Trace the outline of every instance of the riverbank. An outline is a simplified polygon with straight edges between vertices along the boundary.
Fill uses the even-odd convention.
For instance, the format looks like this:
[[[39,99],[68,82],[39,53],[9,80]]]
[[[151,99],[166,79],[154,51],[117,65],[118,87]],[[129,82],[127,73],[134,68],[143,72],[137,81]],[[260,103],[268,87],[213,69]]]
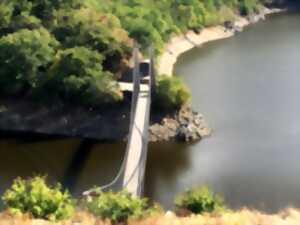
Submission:
[[[130,101],[125,100],[117,112],[110,107],[98,110],[79,107],[71,110],[63,104],[57,104],[50,108],[43,106],[32,106],[33,103],[28,103],[16,101],[2,101],[0,108],[0,129],[5,133],[25,133],[27,132],[45,135],[52,135],[66,137],[72,137],[89,138],[104,141],[115,141],[126,140],[128,132],[129,107]],[[188,141],[197,141],[211,134],[211,130],[207,125],[201,114],[195,112],[189,107],[184,106],[180,109],[173,112],[153,112],[150,127],[150,141],[154,142],[179,140]],[[158,69],[159,74],[166,74],[171,75],[175,64],[179,56],[183,53],[195,47],[198,47],[207,42],[232,37],[236,30],[225,29],[224,25],[215,27],[205,28],[199,35],[191,31],[184,35],[172,38],[165,48],[166,49],[160,58]],[[250,20],[239,16],[233,26],[241,28],[264,18],[266,14],[282,11],[277,9],[269,9],[265,8],[261,14],[254,16]],[[49,121],[58,121],[54,122],[49,123]],[[101,123],[101,126],[96,125]]]
[[[212,27],[205,28],[198,34],[192,31],[190,31],[185,34],[173,37],[165,46],[165,50],[160,57],[158,63],[158,74],[173,75],[174,67],[176,63],[178,58],[184,53],[196,47],[199,47],[204,44],[209,42],[228,38],[234,36],[238,30],[242,30],[244,28],[265,18],[266,15],[277,13],[284,11],[283,9],[275,8],[263,8],[260,13],[247,18],[245,17],[237,16],[234,25],[235,29],[228,29],[224,26],[220,25]]]
[[[2,104],[0,108],[0,129],[5,133],[23,133],[27,132],[45,135],[50,135],[66,137],[79,137],[95,139],[101,141],[117,141],[126,140],[128,133],[128,126],[130,107],[130,96],[127,96],[117,111],[110,107],[102,108],[99,110],[91,108],[86,110],[84,107],[73,107],[66,106],[62,103],[49,108],[41,105],[23,101],[13,100],[2,100]],[[151,119],[149,133],[149,142],[176,141],[194,142],[210,135],[212,131],[207,124],[202,115],[192,110],[190,106],[183,105],[181,109],[170,112],[163,112],[160,110],[154,110],[151,114]],[[166,49],[160,58],[158,69],[159,74],[164,74],[171,75],[175,64],[179,56],[183,53],[195,47],[198,47],[207,42],[227,38],[234,36],[235,30],[225,29],[225,27],[220,25],[215,27],[205,28],[199,35],[191,31],[184,35],[172,38],[165,48]],[[239,16],[234,25],[234,27],[242,28],[263,18],[268,14],[282,11],[278,9],[269,9],[265,8],[261,14],[253,16],[249,19]],[[48,121],[58,121],[55,123]],[[96,125],[101,123],[101,127]]]
[[[239,211],[231,211],[220,214],[193,215],[186,217],[179,217],[170,211],[161,215],[140,220],[134,220],[127,223],[129,225],[193,225],[208,225],[206,224],[215,225],[279,225],[293,225],[300,224],[300,211],[296,209],[287,209],[277,214],[267,214],[253,210],[244,209]],[[102,220],[86,212],[77,212],[71,220],[55,223],[43,220],[32,219],[28,216],[14,216],[7,212],[0,213],[0,224],[3,225],[57,225],[111,225],[112,223],[107,220]]]
[[[23,140],[61,138],[85,138],[103,142],[113,142],[126,141],[128,136],[130,113],[130,97],[128,96],[122,104],[112,107],[109,106],[100,108],[88,108],[76,106],[66,105],[62,102],[56,104],[50,107],[28,101],[13,99],[0,99],[1,103],[0,108],[0,138],[6,138],[17,137]],[[187,105],[183,105],[180,109],[174,110],[160,110],[153,107],[151,114],[149,130],[149,142],[182,141],[187,142],[199,140],[206,136],[210,135],[211,131],[205,122],[202,115],[193,111],[191,107]],[[118,106],[118,110],[114,109]]]
[[[158,66],[158,74],[172,76],[174,73],[174,67],[179,57],[184,53],[194,48],[201,47],[203,44],[214,41],[227,38],[234,36],[237,32],[241,32],[244,28],[261,20],[264,20],[267,15],[281,12],[285,9],[273,8],[268,8],[264,7],[259,14],[254,15],[247,17],[236,16],[236,20],[229,27],[225,27],[225,25],[221,25],[205,28],[198,34],[193,31],[190,31],[185,34],[174,37],[165,45],[165,49],[162,55],[160,56]],[[172,118],[164,118],[159,124],[155,124],[150,127],[150,141],[160,141],[164,140],[168,141],[172,140],[197,141],[203,138],[211,135],[212,131],[201,114],[192,110],[190,105],[188,108],[191,113],[189,113],[184,125],[180,123],[181,119],[176,116]],[[194,116],[196,115],[196,122]],[[200,122],[197,121],[198,117]]]

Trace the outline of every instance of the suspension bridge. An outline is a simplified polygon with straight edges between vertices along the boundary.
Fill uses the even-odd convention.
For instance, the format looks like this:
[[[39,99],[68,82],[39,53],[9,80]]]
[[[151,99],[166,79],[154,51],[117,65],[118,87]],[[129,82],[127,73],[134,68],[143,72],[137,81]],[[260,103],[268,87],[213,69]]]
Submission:
[[[117,175],[110,183],[99,188],[90,190],[83,193],[84,196],[97,195],[100,189],[102,191],[111,190],[116,191],[125,189],[135,196],[143,196],[144,182],[148,148],[148,131],[149,127],[151,99],[152,93],[155,89],[155,78],[154,61],[153,50],[149,51],[150,60],[139,61],[139,51],[138,47],[135,47],[133,52],[134,66],[132,74],[133,74],[132,83],[124,82],[120,82],[121,89],[124,91],[132,91],[130,120],[130,125],[127,145],[122,164]]]

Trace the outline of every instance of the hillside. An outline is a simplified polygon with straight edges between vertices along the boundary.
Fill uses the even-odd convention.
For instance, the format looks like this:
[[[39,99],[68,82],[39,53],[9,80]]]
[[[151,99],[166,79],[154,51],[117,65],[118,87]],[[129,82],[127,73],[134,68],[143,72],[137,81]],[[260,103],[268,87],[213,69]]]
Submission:
[[[0,96],[24,97],[43,102],[57,99],[68,102],[74,102],[86,105],[99,105],[123,101],[123,95],[117,82],[127,65],[130,58],[133,39],[141,45],[143,51],[153,43],[157,54],[161,52],[165,43],[174,35],[191,30],[199,33],[204,26],[210,26],[234,19],[236,14],[248,15],[259,11],[262,1],[256,0],[206,0],[202,1],[194,0],[185,1],[169,0],[158,1],[152,0],[132,0],[128,1],[116,0],[83,0],[53,1],[47,0],[39,1],[21,0],[2,0],[0,6]]]

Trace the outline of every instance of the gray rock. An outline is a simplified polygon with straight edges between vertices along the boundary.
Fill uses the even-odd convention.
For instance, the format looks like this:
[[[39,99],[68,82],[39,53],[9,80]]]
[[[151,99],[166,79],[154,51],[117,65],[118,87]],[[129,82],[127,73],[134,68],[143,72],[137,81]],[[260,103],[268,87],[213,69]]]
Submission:
[[[157,123],[152,125],[149,129],[149,139],[151,142],[166,141],[172,141],[172,140],[188,142],[193,142],[201,140],[204,137],[210,135],[211,131],[204,120],[202,115],[198,113],[193,111],[190,106],[186,105],[181,108],[176,114],[173,118],[164,118],[161,123]]]

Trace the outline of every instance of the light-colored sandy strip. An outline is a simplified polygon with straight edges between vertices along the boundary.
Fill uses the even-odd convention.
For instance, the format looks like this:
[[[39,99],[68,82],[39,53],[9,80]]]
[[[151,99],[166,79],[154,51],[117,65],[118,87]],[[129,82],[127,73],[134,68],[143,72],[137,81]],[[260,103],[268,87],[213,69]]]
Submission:
[[[159,60],[158,71],[159,74],[172,75],[173,73],[174,66],[177,61],[178,57],[183,53],[196,47],[198,47],[208,42],[227,38],[232,36],[235,34],[231,31],[226,31],[223,26],[214,26],[216,27],[211,27],[203,29],[200,34],[197,34],[192,31],[185,33],[187,34],[174,37],[166,44],[165,49]],[[242,18],[237,23],[239,27],[243,27],[249,24],[246,19]]]
[[[190,50],[196,47],[203,45],[205,43],[217,40],[228,38],[234,35],[234,32],[225,29],[224,26],[216,26],[214,27],[205,28],[198,34],[192,31],[187,32],[185,35],[180,35],[172,38],[165,46],[163,54],[160,57],[158,63],[158,75],[163,75],[161,74],[172,76],[175,64],[178,58],[181,54]],[[251,21],[243,17],[237,17],[235,22],[235,26],[241,29],[247,26],[251,23],[254,23],[264,18],[264,16],[269,14],[281,12],[281,9],[269,9],[265,8],[260,16],[258,15],[252,18]]]

